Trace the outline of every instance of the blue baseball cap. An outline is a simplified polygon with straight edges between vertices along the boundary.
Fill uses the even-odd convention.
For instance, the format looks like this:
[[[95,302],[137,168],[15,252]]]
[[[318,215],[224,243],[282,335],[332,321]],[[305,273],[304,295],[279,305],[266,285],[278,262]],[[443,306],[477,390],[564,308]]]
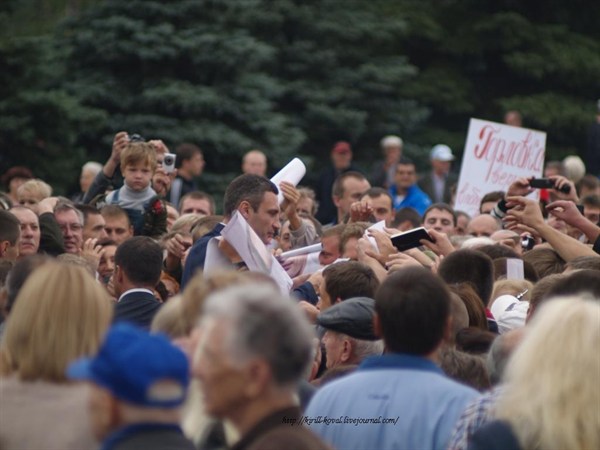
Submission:
[[[154,335],[126,323],[121,323],[111,327],[97,355],[92,358],[83,358],[71,364],[66,372],[69,379],[90,381],[109,390],[115,397],[135,405],[153,407],[174,407],[182,404],[185,399],[189,378],[189,366],[187,358],[183,352],[175,346],[163,335]]]

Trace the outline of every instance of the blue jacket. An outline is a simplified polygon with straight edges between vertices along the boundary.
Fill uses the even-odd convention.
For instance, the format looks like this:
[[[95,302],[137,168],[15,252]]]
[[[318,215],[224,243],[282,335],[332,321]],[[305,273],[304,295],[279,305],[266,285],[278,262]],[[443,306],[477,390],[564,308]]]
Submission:
[[[387,354],[380,356],[367,358],[354,373],[325,385],[313,397],[305,413],[305,423],[318,435],[335,448],[350,450],[360,450],[368,448],[405,450],[445,450],[454,426],[467,404],[479,395],[475,390],[451,380],[432,362],[422,357],[403,354]]]
[[[431,199],[415,184],[409,188],[407,194],[401,202],[397,201],[397,190],[396,185],[392,185],[389,190],[389,192],[393,200],[393,206],[395,210],[398,210],[405,207],[409,207],[413,208],[422,216],[427,208],[432,204]]]

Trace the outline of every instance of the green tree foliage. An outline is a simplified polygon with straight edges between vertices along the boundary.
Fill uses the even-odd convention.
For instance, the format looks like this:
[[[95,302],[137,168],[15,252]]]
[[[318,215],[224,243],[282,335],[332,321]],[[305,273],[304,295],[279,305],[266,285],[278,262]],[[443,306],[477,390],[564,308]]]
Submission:
[[[77,169],[85,159],[105,160],[113,133],[123,129],[152,138],[163,138],[171,148],[186,140],[199,144],[206,152],[211,184],[225,184],[233,173],[238,172],[241,155],[254,146],[266,150],[274,169],[299,153],[316,168],[328,160],[331,143],[345,138],[354,145],[356,157],[367,167],[379,155],[376,149],[382,134],[398,133],[407,141],[407,152],[425,164],[429,146],[443,141],[459,152],[463,147],[469,116],[499,121],[506,109],[520,109],[526,126],[548,131],[549,157],[556,158],[581,149],[600,88],[600,35],[598,2],[571,1],[463,0],[236,0],[7,0],[0,3],[0,169],[24,163],[63,190],[77,179]],[[59,26],[54,25],[57,17],[67,17]]]
[[[422,142],[433,139],[447,142],[460,150],[463,146],[469,116],[502,122],[504,111],[515,109],[522,113],[525,126],[547,131],[548,158],[558,158],[570,153],[580,153],[584,144],[587,126],[593,121],[596,100],[600,92],[600,29],[598,25],[600,3],[577,0],[570,2],[536,0],[524,2],[513,0],[485,1],[474,0],[436,1],[405,0],[397,7],[407,19],[409,38],[404,41],[404,51],[409,57],[409,61],[420,69],[420,76],[409,83],[410,91],[434,111],[430,120],[417,139]]]
[[[242,154],[255,146],[268,152],[271,165],[281,166],[299,152],[320,158],[338,138],[348,139],[362,148],[375,144],[384,132],[410,132],[425,118],[425,112],[415,100],[408,100],[398,94],[402,85],[417,72],[394,48],[403,31],[402,23],[392,18],[381,17],[375,3],[358,2],[282,0],[181,1],[134,1],[105,1],[68,22],[60,31],[60,47],[66,50],[64,88],[86,105],[106,112],[108,119],[104,128],[90,133],[84,145],[94,153],[105,152],[112,132],[122,129],[152,137],[162,137],[170,146],[188,140],[200,144],[207,155],[208,171],[237,172]]]

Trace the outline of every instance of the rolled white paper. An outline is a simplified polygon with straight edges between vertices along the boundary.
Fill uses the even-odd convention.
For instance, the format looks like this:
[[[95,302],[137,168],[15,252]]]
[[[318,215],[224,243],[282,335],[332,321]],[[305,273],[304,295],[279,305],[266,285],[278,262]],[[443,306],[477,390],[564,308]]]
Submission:
[[[299,248],[285,252],[280,255],[280,258],[285,259],[297,256],[318,252],[322,251],[322,243],[317,243],[319,244],[315,244],[308,246]]]
[[[283,181],[289,182],[295,186],[299,183],[306,173],[306,168],[303,162],[298,158],[294,158],[284,167],[276,174],[270,179],[279,189],[279,184]],[[278,195],[279,205],[284,201],[284,197],[280,190]]]

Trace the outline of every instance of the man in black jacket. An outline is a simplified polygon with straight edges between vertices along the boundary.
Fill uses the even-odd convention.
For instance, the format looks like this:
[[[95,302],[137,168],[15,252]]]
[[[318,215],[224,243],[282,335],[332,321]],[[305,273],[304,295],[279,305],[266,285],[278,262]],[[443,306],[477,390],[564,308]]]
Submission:
[[[115,271],[113,277],[115,293],[119,297],[115,309],[114,322],[127,321],[145,329],[149,329],[150,323],[161,305],[154,295],[153,290],[160,277],[162,265],[162,251],[158,243],[146,236],[137,236],[124,241],[117,249],[115,255]]]

